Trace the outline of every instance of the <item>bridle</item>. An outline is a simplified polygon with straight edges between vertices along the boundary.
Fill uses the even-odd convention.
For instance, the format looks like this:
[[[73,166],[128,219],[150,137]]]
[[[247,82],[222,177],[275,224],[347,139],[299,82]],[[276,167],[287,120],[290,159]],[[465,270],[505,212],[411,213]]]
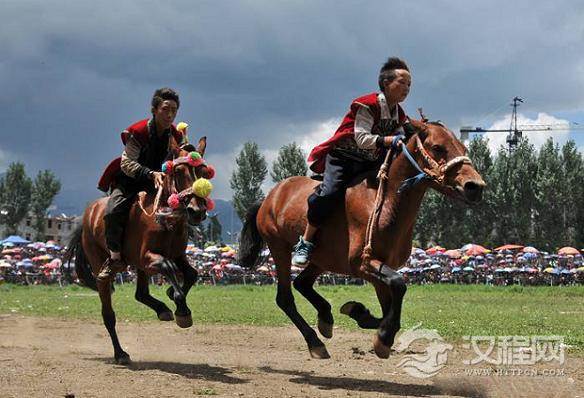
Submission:
[[[418,163],[414,158],[407,148],[406,143],[401,139],[402,144],[400,148],[410,163],[418,172],[418,174],[403,181],[398,190],[399,194],[416,185],[423,180],[432,180],[443,186],[448,171],[461,164],[468,164],[472,165],[471,159],[467,156],[458,156],[446,162],[442,160],[438,162],[426,151],[420,139],[418,134],[415,134],[415,149],[420,152],[424,165],[420,167]],[[385,162],[392,162],[387,156]],[[424,130],[428,127],[424,122]]]
[[[198,177],[195,168],[201,166],[205,166],[213,170],[211,178],[214,174],[214,169],[208,165],[198,152],[192,150],[188,155],[169,160],[163,163],[161,170],[170,180],[169,187],[169,196],[167,200],[168,207],[159,208],[160,201],[164,188],[164,184],[159,187],[155,199],[152,212],[148,213],[142,205],[143,196],[142,194],[138,203],[143,212],[150,217],[156,215],[156,219],[160,222],[166,218],[172,216],[173,212],[178,211],[185,210],[191,198],[195,195],[207,201],[207,209],[211,209],[210,203],[214,202],[208,197],[212,189],[212,185],[206,178]],[[194,180],[192,185],[178,192],[177,187],[176,178],[177,174],[174,169],[181,165],[188,165],[189,171]]]

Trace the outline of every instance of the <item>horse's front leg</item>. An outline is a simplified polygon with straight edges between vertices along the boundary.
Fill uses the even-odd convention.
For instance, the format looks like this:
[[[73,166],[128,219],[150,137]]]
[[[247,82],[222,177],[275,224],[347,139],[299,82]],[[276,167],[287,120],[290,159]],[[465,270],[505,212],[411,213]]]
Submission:
[[[401,274],[385,265],[382,265],[378,275],[380,283],[377,283],[375,287],[383,312],[383,317],[374,340],[374,349],[377,356],[381,358],[388,358],[396,335],[401,327],[401,314],[403,299],[407,289],[405,282]]]
[[[183,282],[182,289],[185,296],[187,296],[191,288],[198,279],[198,274],[196,270],[192,268],[185,255],[175,259],[175,262],[183,274]],[[174,296],[174,289],[172,285],[167,290],[167,296],[172,300]]]
[[[144,256],[144,261],[147,265],[145,267],[148,273],[154,274],[159,273],[166,277],[166,278],[173,288],[172,300],[176,303],[177,308],[174,314],[177,325],[184,329],[192,326],[192,319],[191,312],[186,303],[186,295],[178,280],[179,269],[175,263],[159,254],[147,251]]]

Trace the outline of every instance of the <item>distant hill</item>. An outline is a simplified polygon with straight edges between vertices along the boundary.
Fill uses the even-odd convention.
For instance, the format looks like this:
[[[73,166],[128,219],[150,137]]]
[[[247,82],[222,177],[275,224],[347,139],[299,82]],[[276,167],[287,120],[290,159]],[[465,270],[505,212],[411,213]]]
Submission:
[[[96,190],[84,190],[64,189],[55,197],[54,205],[50,210],[50,214],[57,215],[63,213],[69,216],[82,214],[87,204],[100,196],[100,192]],[[217,214],[222,227],[222,236],[225,243],[232,243],[232,239],[230,233],[237,234],[241,231],[242,224],[232,206],[230,201],[215,199],[216,206],[212,213]]]

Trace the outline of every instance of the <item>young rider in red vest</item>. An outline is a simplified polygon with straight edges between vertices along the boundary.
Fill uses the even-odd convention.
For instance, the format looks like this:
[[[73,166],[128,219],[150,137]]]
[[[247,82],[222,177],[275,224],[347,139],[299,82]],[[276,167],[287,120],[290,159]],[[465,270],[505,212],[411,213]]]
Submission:
[[[399,104],[405,100],[410,91],[411,77],[407,64],[402,59],[390,57],[380,70],[378,81],[381,92],[369,94],[355,99],[351,104],[349,110],[332,138],[314,148],[309,155],[310,168],[317,173],[324,173],[323,181],[308,198],[308,223],[305,231],[294,248],[292,255],[292,264],[303,267],[310,261],[310,255],[315,246],[314,237],[318,229],[333,211],[335,205],[343,199],[347,185],[358,175],[367,171],[379,169],[384,159],[386,149],[392,145],[394,136],[403,134],[403,126],[408,118]]]
[[[129,212],[139,191],[155,192],[162,185],[164,176],[160,169],[168,154],[169,148],[169,140],[172,135],[180,146],[183,142],[185,136],[172,125],[180,104],[178,93],[169,88],[162,88],[155,91],[151,103],[152,118],[140,121],[132,125],[122,132],[122,140],[125,146],[122,156],[110,163],[99,183],[99,188],[105,191],[112,190],[107,205],[104,218],[106,243],[110,256],[104,264],[97,279],[107,281],[116,273],[123,271],[127,266],[121,256],[124,229],[128,218]]]

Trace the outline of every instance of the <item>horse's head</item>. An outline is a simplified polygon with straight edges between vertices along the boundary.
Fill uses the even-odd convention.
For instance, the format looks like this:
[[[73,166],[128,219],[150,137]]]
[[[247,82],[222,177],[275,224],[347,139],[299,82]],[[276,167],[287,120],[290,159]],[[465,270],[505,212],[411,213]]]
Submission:
[[[414,151],[418,164],[430,177],[430,183],[433,188],[444,194],[471,204],[481,201],[483,189],[486,185],[483,179],[473,166],[467,155],[466,148],[445,125],[439,122],[412,121],[411,122],[416,132],[411,138],[407,148]]]
[[[186,211],[188,218],[188,224],[195,225],[201,223],[206,217],[207,209],[211,210],[212,202],[208,196],[213,186],[207,181],[214,176],[214,169],[205,162],[203,158],[206,147],[206,136],[199,140],[197,147],[191,144],[187,144],[180,147],[176,146],[172,147],[171,152],[172,160],[167,160],[162,168],[166,175],[165,182],[167,191],[169,195],[167,202],[174,209],[182,208]]]

